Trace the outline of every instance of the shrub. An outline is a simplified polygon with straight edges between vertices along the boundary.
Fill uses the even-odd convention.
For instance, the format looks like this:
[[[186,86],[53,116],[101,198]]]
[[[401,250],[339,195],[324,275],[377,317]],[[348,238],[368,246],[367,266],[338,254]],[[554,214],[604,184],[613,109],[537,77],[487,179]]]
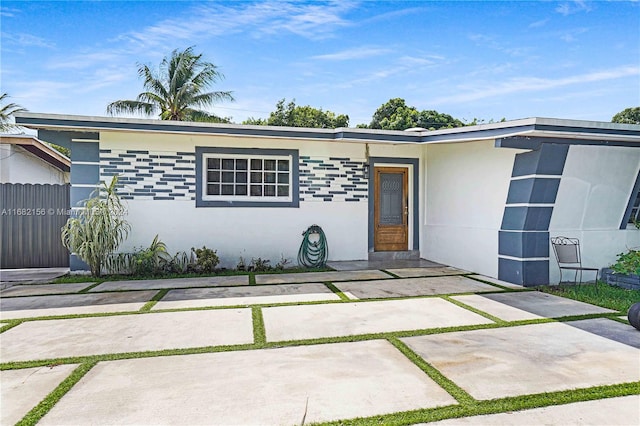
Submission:
[[[275,265],[275,269],[279,271],[281,271],[287,268],[288,265],[291,264],[291,261],[282,255],[281,256],[281,260]]]
[[[201,249],[192,248],[192,252],[195,254],[196,258],[195,266],[196,272],[206,273],[210,273],[214,272],[215,268],[219,263],[219,258],[216,251],[203,246]]]
[[[243,257],[240,257],[238,262],[236,266],[236,270],[239,271],[246,271],[247,269],[247,267],[245,261]]]
[[[618,258],[616,263],[611,266],[611,269],[616,273],[630,275],[640,275],[640,250],[631,249],[627,252],[618,254]]]
[[[163,273],[172,257],[168,254],[166,244],[159,240],[159,236],[157,234],[148,248],[140,250],[134,253],[132,265],[133,273],[139,275],[154,275]]]
[[[101,275],[106,260],[127,237],[131,226],[123,218],[126,210],[116,191],[118,177],[114,176],[109,186],[103,182],[101,187],[97,188],[89,199],[84,201],[82,208],[75,217],[70,217],[62,228],[61,235],[63,245],[89,265],[92,275],[97,277]]]
[[[269,271],[273,268],[269,265],[270,261],[269,259],[263,259],[259,257],[260,258],[253,258],[249,267],[249,271],[258,272],[264,272]]]

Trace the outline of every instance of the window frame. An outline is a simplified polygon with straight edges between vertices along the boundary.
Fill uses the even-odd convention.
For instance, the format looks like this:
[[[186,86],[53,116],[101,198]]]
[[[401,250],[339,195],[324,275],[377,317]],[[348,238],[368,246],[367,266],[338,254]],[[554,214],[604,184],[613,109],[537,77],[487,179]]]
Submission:
[[[285,149],[239,148],[196,147],[196,207],[299,207],[299,150]],[[208,180],[208,166],[207,162],[208,158],[235,159],[247,159],[247,195],[206,195]],[[250,196],[250,184],[251,159],[272,160],[289,160],[289,197],[277,196],[278,181],[277,176],[278,170],[275,170],[276,176],[275,186],[276,190],[276,196]],[[263,174],[265,169],[260,169]]]
[[[636,208],[635,204],[640,198],[640,171],[639,171],[633,188],[630,195],[628,204],[623,217],[620,227],[620,229],[626,229],[630,226],[634,226],[631,220],[633,210],[637,208],[636,215],[636,220],[640,220],[640,206]]]

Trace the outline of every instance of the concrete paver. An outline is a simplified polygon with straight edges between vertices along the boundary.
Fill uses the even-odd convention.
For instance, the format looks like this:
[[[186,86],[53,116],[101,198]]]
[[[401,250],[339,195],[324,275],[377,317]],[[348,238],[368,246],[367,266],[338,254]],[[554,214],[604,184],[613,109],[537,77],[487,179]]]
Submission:
[[[87,282],[85,283],[51,284],[16,285],[0,291],[0,297],[27,296],[33,296],[57,294],[77,293],[95,283],[92,282]]]
[[[262,312],[268,341],[277,341],[353,335],[372,333],[422,329],[492,323],[490,320],[439,298],[413,299],[351,303],[274,307],[264,308]]]
[[[561,405],[538,408],[520,411],[455,419],[450,419],[424,424],[431,426],[442,426],[469,425],[484,426],[488,425],[497,426],[530,425],[596,426],[609,425],[640,425],[640,395],[630,395],[626,396],[590,401],[585,401]]]
[[[317,272],[297,273],[275,274],[264,274],[255,276],[256,284],[272,284],[295,283],[334,281],[367,280],[372,279],[389,279],[393,277],[379,270],[361,270],[359,271],[337,271]]]
[[[13,269],[0,269],[0,283],[15,283],[19,282],[24,283],[43,283],[48,282],[56,278],[69,273],[69,267],[60,267],[58,268],[35,268]]]
[[[640,349],[640,332],[630,325],[621,323],[616,321],[604,318],[597,318],[593,319],[568,322],[565,324],[567,324],[578,328],[621,343]]]
[[[369,260],[347,261],[329,261],[326,265],[338,271],[372,270],[378,270],[383,269],[387,270],[391,268],[396,269],[418,267],[434,267],[443,266],[443,265],[424,259],[387,259],[383,260]]]
[[[215,310],[195,311],[68,319],[25,322],[3,333],[0,351],[1,362],[36,360],[77,356],[196,347],[253,343],[253,337],[251,309],[225,309]]]
[[[468,277],[475,278],[480,279],[480,280],[495,284],[511,289],[518,289],[522,290],[526,289],[524,286],[516,284],[511,283],[494,278],[482,275],[478,275],[474,274],[475,275],[471,275]]]
[[[448,276],[444,277],[428,277],[384,280],[347,282],[342,282],[333,284],[346,294],[360,299],[419,296],[473,292],[499,291],[499,288],[486,284],[478,282],[462,276]]]
[[[640,351],[627,345],[575,328],[569,324],[557,323],[543,323],[515,327],[467,331],[405,338],[401,339],[420,356],[477,399],[489,399],[622,383],[640,380]]]
[[[275,349],[124,360],[99,363],[38,423],[42,425],[111,424],[223,424],[228,425],[301,424],[306,411],[305,423],[327,421],[423,408],[455,404],[455,400],[436,384],[387,341],[373,341],[292,347]]]
[[[526,312],[548,318],[563,317],[567,316],[593,314],[610,313],[617,312],[612,310],[581,302],[537,291],[528,291],[524,292],[517,292],[486,294],[481,296]],[[493,314],[490,310],[486,312]],[[469,303],[472,307],[474,304]]]
[[[136,291],[132,292],[92,294],[88,293],[45,296],[34,296],[10,298],[0,298],[0,318],[7,319],[24,318],[46,316],[113,312],[136,311],[141,308],[156,295],[158,291]]]
[[[486,297],[486,295],[465,295],[463,296],[452,296],[452,299],[456,300],[501,319],[507,321],[513,321],[539,319],[544,318],[543,316],[533,314],[524,310],[513,307],[501,302],[496,301]]]
[[[263,286],[247,286],[222,288],[190,289],[170,290],[166,296],[154,306],[153,310],[218,306],[224,306],[277,303],[322,301],[329,300],[340,300],[339,296],[334,293],[322,283],[307,283],[303,284],[287,284]]]
[[[77,364],[61,365],[12,370],[0,371],[0,424],[5,425],[15,424],[52,391],[76,368]]]
[[[90,292],[117,291],[138,290],[157,289],[178,288],[201,287],[233,286],[248,285],[249,281],[248,275],[237,275],[235,276],[226,276],[204,277],[188,278],[166,279],[140,280],[118,281],[104,282],[90,290]]]
[[[407,278],[429,276],[455,275],[462,274],[469,274],[470,272],[447,266],[441,266],[439,267],[429,267],[407,268],[387,269],[387,271],[393,273],[393,274],[403,278]]]

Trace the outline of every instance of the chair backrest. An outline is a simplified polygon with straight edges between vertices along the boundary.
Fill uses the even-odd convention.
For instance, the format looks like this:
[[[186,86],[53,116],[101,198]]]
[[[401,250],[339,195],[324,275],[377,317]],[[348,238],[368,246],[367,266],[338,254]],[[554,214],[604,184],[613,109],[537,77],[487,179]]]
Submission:
[[[579,239],[564,237],[552,237],[551,241],[558,264],[581,264]]]

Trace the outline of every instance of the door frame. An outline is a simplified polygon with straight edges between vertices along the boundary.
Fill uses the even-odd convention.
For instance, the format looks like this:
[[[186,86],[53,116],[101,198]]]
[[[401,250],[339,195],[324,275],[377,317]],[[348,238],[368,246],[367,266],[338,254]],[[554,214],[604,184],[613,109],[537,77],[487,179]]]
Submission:
[[[410,242],[409,233],[409,210],[410,206],[409,199],[409,183],[410,167],[401,165],[399,166],[382,165],[374,167],[374,247],[374,251],[408,251]],[[400,200],[401,206],[401,223],[397,224],[381,224],[382,207],[381,203],[382,179],[382,174],[391,174],[401,176]],[[392,238],[393,242],[388,241],[384,242],[384,238]],[[402,234],[402,241],[398,240],[400,231]]]
[[[369,176],[368,207],[369,211],[368,224],[368,252],[374,252],[375,212],[375,196],[374,179],[375,167],[395,167],[408,169],[408,185],[409,211],[408,224],[409,228],[408,243],[408,250],[419,250],[419,181],[419,158],[382,157],[369,157]]]

